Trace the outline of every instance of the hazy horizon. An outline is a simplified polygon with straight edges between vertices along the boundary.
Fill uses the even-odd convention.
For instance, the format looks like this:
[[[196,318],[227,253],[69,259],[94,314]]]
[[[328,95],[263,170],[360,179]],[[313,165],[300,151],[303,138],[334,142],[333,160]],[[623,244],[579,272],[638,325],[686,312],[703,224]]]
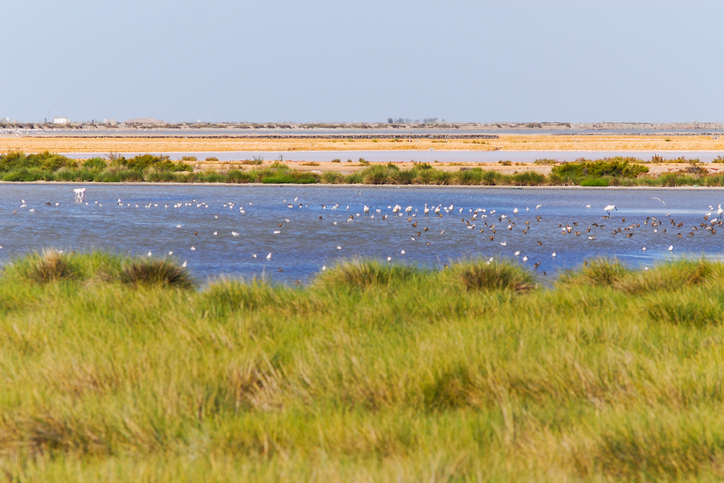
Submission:
[[[392,2],[272,1],[260,3],[243,1],[133,0],[112,3],[76,0],[60,3],[47,0],[3,1],[0,22],[0,117],[35,123],[61,115],[79,123],[91,120],[153,118],[170,122],[259,122],[330,123],[385,122],[388,117],[418,119],[436,117],[451,122],[655,122],[719,122],[724,105],[720,79],[724,78],[719,21],[724,17],[724,3],[715,0],[687,2],[665,1],[550,1],[468,2],[396,1]]]

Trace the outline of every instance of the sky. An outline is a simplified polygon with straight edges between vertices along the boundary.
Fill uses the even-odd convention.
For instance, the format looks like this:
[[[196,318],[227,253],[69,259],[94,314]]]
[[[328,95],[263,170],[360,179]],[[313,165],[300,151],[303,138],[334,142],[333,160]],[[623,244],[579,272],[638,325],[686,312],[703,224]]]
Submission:
[[[204,121],[209,122],[380,122],[390,117],[418,119],[434,117],[454,122],[597,122],[601,121],[646,122],[724,121],[724,1],[625,0],[381,1],[175,0],[0,0],[0,116],[30,122],[63,115],[73,120],[155,118],[170,122]]]

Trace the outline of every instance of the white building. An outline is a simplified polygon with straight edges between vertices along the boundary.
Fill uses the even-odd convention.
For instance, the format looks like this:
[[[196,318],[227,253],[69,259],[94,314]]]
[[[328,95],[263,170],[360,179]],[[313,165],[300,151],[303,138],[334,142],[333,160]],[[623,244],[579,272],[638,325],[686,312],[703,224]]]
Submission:
[[[71,123],[69,122],[71,121],[67,118],[63,117],[54,117],[53,120],[53,124],[58,124],[63,125]]]

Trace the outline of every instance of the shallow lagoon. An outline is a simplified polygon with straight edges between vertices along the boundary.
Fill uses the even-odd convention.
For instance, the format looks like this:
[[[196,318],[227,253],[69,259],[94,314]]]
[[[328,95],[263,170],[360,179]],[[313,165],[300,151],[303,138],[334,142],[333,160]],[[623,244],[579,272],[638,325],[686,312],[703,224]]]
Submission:
[[[200,280],[222,276],[251,278],[264,276],[277,282],[305,281],[337,260],[358,256],[437,266],[465,257],[511,258],[528,256],[528,266],[540,261],[538,272],[548,277],[598,255],[616,257],[634,266],[647,266],[668,257],[684,255],[721,256],[724,251],[724,227],[707,230],[699,224],[709,224],[724,196],[723,190],[559,189],[372,187],[165,185],[86,185],[85,203],[73,203],[75,184],[3,184],[0,191],[0,264],[33,250],[51,247],[67,250],[99,249],[140,255],[167,256],[170,250],[179,262],[185,261]],[[430,207],[454,205],[452,212],[439,217],[422,213],[426,202]],[[395,216],[389,207],[412,206],[411,215]],[[604,205],[615,204],[618,210],[605,220]],[[471,210],[486,209],[474,220]],[[571,225],[571,233],[563,233],[560,226]],[[363,206],[371,206],[371,216],[365,216]],[[653,216],[663,223],[652,226]],[[715,208],[708,221],[709,205]],[[670,218],[683,226],[671,226]],[[652,197],[664,199],[666,205]]]

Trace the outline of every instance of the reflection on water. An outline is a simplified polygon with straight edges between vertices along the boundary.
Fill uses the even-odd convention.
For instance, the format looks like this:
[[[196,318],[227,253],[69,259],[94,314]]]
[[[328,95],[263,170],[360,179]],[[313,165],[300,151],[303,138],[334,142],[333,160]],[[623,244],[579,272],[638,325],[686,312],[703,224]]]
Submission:
[[[165,256],[171,251],[179,261],[185,261],[199,279],[222,276],[243,277],[265,276],[274,281],[307,280],[323,267],[341,259],[360,256],[437,266],[465,257],[526,257],[528,266],[540,261],[538,272],[549,277],[594,256],[615,256],[635,266],[644,266],[669,257],[686,254],[721,256],[723,248],[724,227],[718,227],[717,205],[724,200],[724,192],[717,190],[531,189],[487,188],[454,189],[415,187],[357,187],[163,186],[86,185],[86,203],[74,203],[73,185],[3,185],[0,194],[0,264],[29,251],[49,247],[73,250],[101,249],[122,253]],[[442,217],[424,214],[425,203],[432,209],[439,206]],[[608,220],[602,208],[610,203],[617,207]],[[364,214],[364,205],[371,207],[369,216]],[[393,213],[394,205],[401,205],[400,213]]]

